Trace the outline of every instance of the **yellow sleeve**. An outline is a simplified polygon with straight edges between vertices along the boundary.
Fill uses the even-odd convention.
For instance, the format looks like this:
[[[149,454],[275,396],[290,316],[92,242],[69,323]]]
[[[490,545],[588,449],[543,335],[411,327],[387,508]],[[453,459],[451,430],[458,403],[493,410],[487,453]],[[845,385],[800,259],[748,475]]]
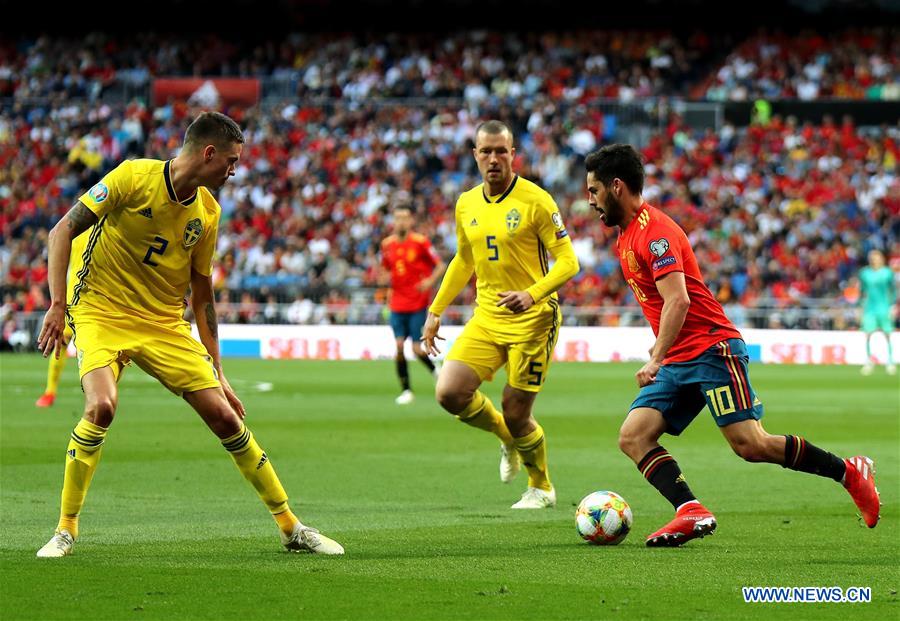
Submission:
[[[457,201],[455,214],[456,214],[457,248],[456,253],[451,261],[443,278],[439,289],[429,309],[432,314],[441,315],[470,280],[475,268],[472,250],[460,221],[460,205]]]
[[[78,279],[77,274],[82,268],[84,263],[83,254],[90,236],[90,231],[85,231],[72,240],[70,259],[67,277],[67,290],[66,297],[67,303],[71,301],[73,296],[75,286]]]
[[[132,163],[127,160],[105,175],[102,180],[81,196],[79,200],[99,218],[114,210],[131,192],[133,187],[133,180]]]
[[[220,210],[217,204],[214,212],[204,226],[203,236],[193,249],[191,260],[191,265],[194,270],[206,276],[210,276],[212,273],[214,256],[217,242],[217,238]]]
[[[557,206],[548,195],[545,200],[535,205],[535,219],[539,237],[544,246],[548,250],[555,261],[553,266],[546,275],[526,290],[532,297],[536,303],[549,296],[556,291],[579,272],[578,260]]]

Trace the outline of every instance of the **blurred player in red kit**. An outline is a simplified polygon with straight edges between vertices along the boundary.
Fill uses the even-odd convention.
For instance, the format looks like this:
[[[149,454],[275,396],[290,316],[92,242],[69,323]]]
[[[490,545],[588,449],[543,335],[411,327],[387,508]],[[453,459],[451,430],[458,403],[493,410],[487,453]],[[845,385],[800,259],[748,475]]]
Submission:
[[[393,234],[384,239],[381,245],[382,267],[390,273],[391,294],[390,299],[390,323],[394,333],[396,345],[396,370],[403,390],[395,400],[397,404],[404,405],[413,402],[414,395],[411,389],[407,362],[404,351],[404,345],[407,338],[411,339],[414,353],[433,375],[437,375],[436,367],[422,348],[420,340],[433,285],[442,275],[446,266],[436,253],[427,237],[413,231],[414,217],[411,208],[401,204],[393,209]]]

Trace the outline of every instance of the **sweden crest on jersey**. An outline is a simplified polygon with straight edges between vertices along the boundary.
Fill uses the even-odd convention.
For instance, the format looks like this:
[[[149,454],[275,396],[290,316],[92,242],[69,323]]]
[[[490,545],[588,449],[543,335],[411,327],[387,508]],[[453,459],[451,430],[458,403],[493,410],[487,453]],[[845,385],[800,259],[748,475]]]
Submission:
[[[521,221],[521,216],[517,209],[513,208],[506,215],[506,224],[508,232],[510,235],[514,234],[516,230],[519,226]]]
[[[200,218],[195,218],[188,221],[185,227],[183,237],[183,244],[185,248],[190,248],[198,242],[203,232],[203,227]]]

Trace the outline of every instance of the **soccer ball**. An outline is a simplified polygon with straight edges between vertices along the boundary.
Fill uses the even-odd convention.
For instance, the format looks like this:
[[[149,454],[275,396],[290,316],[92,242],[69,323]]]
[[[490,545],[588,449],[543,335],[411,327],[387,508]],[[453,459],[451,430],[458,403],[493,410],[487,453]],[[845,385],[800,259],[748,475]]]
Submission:
[[[610,491],[597,491],[586,496],[580,503],[576,511],[576,525],[579,535],[585,540],[594,545],[615,545],[624,540],[631,528],[633,518],[631,509],[626,501],[619,495]]]

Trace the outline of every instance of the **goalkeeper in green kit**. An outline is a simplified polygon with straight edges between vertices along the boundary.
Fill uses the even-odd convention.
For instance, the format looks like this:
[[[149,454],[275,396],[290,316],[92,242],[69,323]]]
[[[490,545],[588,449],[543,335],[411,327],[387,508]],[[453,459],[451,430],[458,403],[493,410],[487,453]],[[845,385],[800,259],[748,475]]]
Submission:
[[[874,369],[871,353],[871,342],[873,334],[877,331],[883,331],[887,341],[887,353],[886,372],[893,376],[896,372],[892,352],[891,337],[893,322],[891,311],[896,301],[897,295],[893,271],[886,264],[885,255],[878,249],[868,252],[869,265],[861,270],[859,276],[861,295],[862,312],[861,329],[866,335],[866,362],[861,371],[863,375],[870,375]]]

